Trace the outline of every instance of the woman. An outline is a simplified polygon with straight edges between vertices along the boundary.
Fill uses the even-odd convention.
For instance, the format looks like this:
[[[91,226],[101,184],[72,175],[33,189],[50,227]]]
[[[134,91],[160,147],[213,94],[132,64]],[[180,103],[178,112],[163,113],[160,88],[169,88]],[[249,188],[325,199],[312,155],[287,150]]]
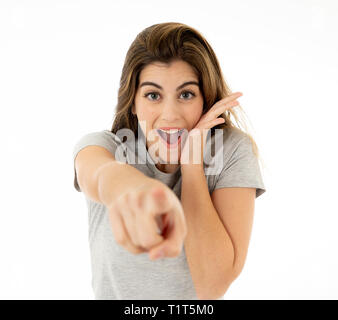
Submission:
[[[163,23],[149,26],[137,36],[128,51],[122,71],[115,119],[111,130],[90,133],[81,138],[75,146],[73,154],[75,169],[74,185],[78,191],[83,191],[87,200],[89,219],[89,236],[92,270],[92,284],[96,299],[222,299],[230,285],[242,270],[247,252],[253,219],[255,198],[265,192],[258,162],[258,150],[253,138],[232,123],[231,114],[238,124],[238,118],[232,107],[241,109],[237,100],[242,93],[231,93],[223,78],[218,61],[211,47],[199,32],[189,26],[178,23]],[[211,154],[213,160],[206,163],[206,154]]]

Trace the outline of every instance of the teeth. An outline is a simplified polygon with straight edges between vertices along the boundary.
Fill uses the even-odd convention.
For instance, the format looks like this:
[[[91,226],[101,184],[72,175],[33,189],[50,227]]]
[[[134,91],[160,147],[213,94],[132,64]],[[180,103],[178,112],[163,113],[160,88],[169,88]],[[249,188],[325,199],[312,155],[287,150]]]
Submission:
[[[168,130],[158,129],[166,133],[172,134],[175,133],[179,132],[179,131],[183,129],[172,129]]]
[[[160,135],[165,140],[169,143],[175,143],[180,135],[183,131],[183,129],[176,129],[166,130],[158,129],[158,131]]]

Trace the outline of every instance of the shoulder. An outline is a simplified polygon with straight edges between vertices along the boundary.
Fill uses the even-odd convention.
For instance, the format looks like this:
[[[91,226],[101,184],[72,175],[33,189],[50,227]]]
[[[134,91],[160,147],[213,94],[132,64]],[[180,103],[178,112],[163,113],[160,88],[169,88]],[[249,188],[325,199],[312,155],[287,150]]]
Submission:
[[[101,134],[107,138],[107,139],[111,139],[112,142],[118,145],[121,145],[122,143],[122,142],[118,135],[117,135],[111,131],[109,130],[104,130],[100,131],[100,133]]]
[[[114,143],[120,143],[121,141],[119,138],[119,137],[109,130],[102,130],[98,131],[93,131],[82,135],[78,141],[95,140],[105,139],[106,141],[110,141]]]
[[[255,151],[257,147],[255,142],[251,136],[247,133],[236,127],[232,127],[225,130],[224,139],[224,151],[223,149],[224,164],[230,165],[234,162],[241,161],[245,165],[255,164],[258,163],[258,155],[256,151]]]
[[[215,148],[216,153],[222,153],[224,160],[228,160],[235,155],[239,153],[248,152],[253,151],[253,142],[251,136],[247,133],[236,127],[228,127],[221,129],[217,129],[211,143],[212,147],[210,148]]]
[[[118,147],[124,145],[119,137],[109,130],[101,130],[99,131],[93,131],[85,134],[80,137],[76,142],[73,148],[73,157],[75,158],[76,154],[82,149],[87,146],[94,145],[101,146],[105,148],[113,154],[118,161],[121,157],[120,154],[123,148]]]
[[[213,190],[226,187],[237,187],[256,188],[256,197],[265,192],[265,188],[258,159],[258,157],[254,151],[255,145],[254,147],[253,139],[250,135],[240,129],[231,127],[224,129],[224,134],[223,138],[224,146],[224,150],[215,150],[219,151],[215,161],[216,164],[213,173],[216,172],[215,185]],[[216,142],[216,148],[217,146],[217,140]]]
[[[207,145],[206,152],[204,156],[206,173],[208,175],[218,175],[236,163],[240,162],[244,167],[254,163],[258,160],[254,151],[254,147],[251,136],[247,133],[236,127],[228,127],[216,130],[211,142]]]
[[[223,139],[224,143],[224,145],[228,147],[235,150],[240,144],[252,144],[251,138],[250,138],[249,134],[236,127],[228,127],[224,129]]]

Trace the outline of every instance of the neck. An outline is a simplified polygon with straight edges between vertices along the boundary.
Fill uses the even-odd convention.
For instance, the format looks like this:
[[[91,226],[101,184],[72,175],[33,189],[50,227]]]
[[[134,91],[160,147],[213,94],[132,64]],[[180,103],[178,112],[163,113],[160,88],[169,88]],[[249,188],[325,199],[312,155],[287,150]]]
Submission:
[[[167,173],[174,173],[180,165],[181,164],[165,164],[157,163],[155,166],[161,171]]]

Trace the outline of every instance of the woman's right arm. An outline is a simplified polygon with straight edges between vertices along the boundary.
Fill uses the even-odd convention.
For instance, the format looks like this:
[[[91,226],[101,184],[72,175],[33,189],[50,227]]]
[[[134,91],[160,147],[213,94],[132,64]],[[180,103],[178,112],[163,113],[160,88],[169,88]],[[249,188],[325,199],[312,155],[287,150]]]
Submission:
[[[113,233],[116,241],[127,250],[135,254],[149,251],[150,259],[156,259],[157,254],[162,251],[165,257],[175,257],[180,254],[187,231],[182,205],[172,190],[160,181],[146,176],[140,171],[128,164],[116,161],[111,153],[101,146],[92,145],[86,147],[79,151],[75,159],[75,168],[79,187],[88,197],[97,202],[104,204],[108,209],[109,217]]]
[[[75,159],[75,166],[79,187],[88,197],[95,201],[103,204],[109,208],[114,200],[132,188],[140,186],[151,179],[154,182],[154,179],[148,177],[134,167],[124,163],[116,161],[113,155],[107,150],[100,146],[92,145],[86,147],[79,151]]]

